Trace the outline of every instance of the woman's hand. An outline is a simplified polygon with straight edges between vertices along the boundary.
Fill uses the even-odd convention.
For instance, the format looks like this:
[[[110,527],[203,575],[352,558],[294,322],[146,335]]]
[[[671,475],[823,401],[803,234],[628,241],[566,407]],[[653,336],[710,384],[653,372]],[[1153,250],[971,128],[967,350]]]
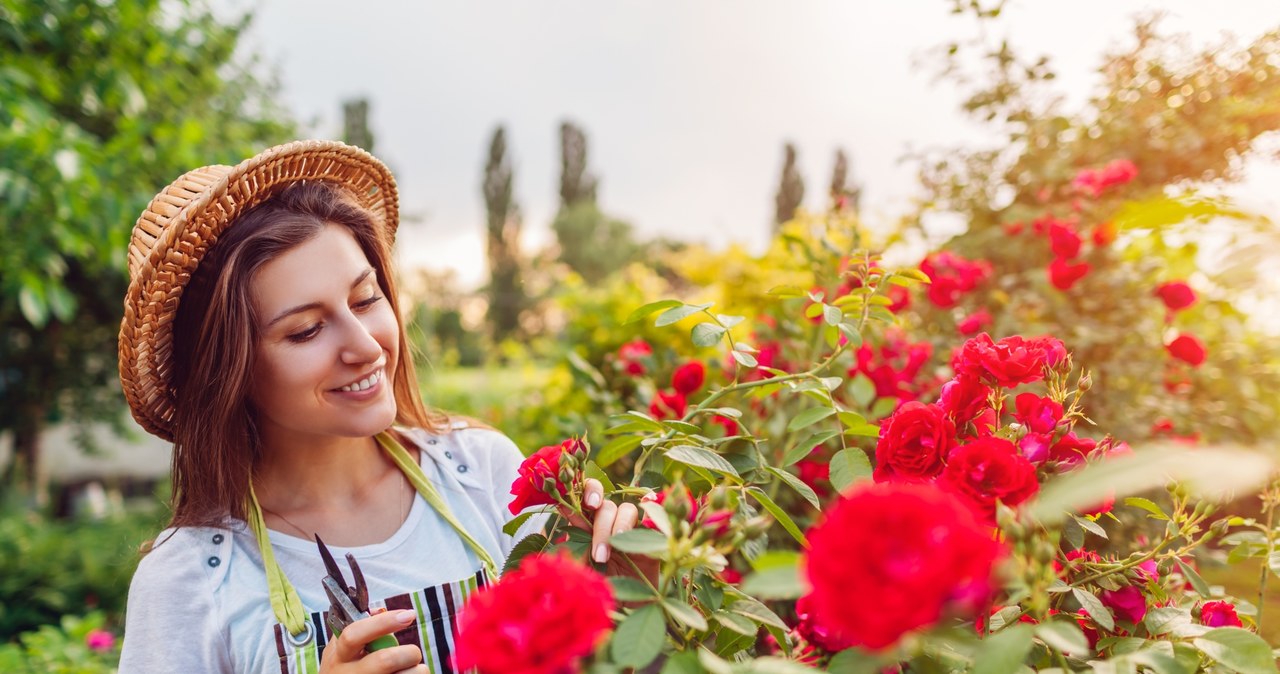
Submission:
[[[372,641],[380,636],[393,634],[414,622],[416,616],[413,610],[383,612],[354,622],[347,626],[336,639],[329,642],[324,649],[320,670],[322,674],[426,674],[429,670],[422,662],[422,653],[417,645],[403,645],[367,653],[363,650]]]
[[[590,520],[573,513],[562,507],[561,512],[571,525],[592,532],[590,556],[595,563],[606,564],[606,575],[638,576],[637,571],[652,580],[657,579],[658,561],[643,557],[630,558],[621,553],[615,555],[608,544],[611,536],[634,528],[639,520],[639,510],[634,503],[625,502],[620,505],[604,498],[604,488],[599,480],[588,478],[584,481],[581,503]]]

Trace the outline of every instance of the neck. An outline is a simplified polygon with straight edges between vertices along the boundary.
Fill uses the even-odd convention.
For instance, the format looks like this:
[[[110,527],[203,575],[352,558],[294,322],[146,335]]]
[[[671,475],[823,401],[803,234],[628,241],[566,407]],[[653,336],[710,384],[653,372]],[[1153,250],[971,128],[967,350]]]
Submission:
[[[254,484],[262,506],[278,512],[342,509],[366,502],[369,492],[387,479],[389,471],[399,471],[372,437],[352,438],[293,435],[264,432],[263,451],[254,471]]]

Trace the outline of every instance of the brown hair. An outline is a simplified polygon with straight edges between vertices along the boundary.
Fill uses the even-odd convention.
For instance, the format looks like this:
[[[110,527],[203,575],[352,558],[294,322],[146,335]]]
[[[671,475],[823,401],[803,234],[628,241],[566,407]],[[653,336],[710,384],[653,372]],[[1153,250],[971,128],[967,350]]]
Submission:
[[[288,187],[237,219],[210,249],[185,287],[174,323],[172,386],[175,400],[172,511],[171,527],[220,525],[227,515],[244,520],[251,472],[262,451],[249,394],[259,336],[250,293],[251,278],[266,263],[317,235],[328,223],[348,227],[376,272],[382,292],[397,316],[399,351],[393,382],[399,424],[447,433],[450,421],[445,414],[427,409],[420,396],[390,264],[390,240],[383,227],[339,185],[323,182],[301,182]]]

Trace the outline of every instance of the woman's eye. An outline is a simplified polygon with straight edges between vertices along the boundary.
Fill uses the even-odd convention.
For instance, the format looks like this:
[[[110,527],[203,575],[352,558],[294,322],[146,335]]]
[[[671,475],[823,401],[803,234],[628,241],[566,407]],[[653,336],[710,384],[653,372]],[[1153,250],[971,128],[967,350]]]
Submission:
[[[288,335],[287,338],[291,341],[297,343],[305,342],[311,339],[317,335],[321,328],[321,324],[316,324],[302,331]]]
[[[364,309],[369,307],[381,300],[383,297],[379,295],[375,295],[367,299],[361,301],[356,304],[357,309]]]

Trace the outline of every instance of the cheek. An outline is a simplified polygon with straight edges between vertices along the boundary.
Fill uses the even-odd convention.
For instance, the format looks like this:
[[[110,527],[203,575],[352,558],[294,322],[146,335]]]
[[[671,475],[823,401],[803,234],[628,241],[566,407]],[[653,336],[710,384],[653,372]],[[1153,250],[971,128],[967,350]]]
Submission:
[[[310,398],[305,396],[316,388],[323,374],[323,368],[316,365],[321,361],[315,354],[307,353],[312,349],[295,347],[288,350],[268,348],[261,352],[256,368],[252,390],[255,404],[264,411],[278,410],[297,405]]]

